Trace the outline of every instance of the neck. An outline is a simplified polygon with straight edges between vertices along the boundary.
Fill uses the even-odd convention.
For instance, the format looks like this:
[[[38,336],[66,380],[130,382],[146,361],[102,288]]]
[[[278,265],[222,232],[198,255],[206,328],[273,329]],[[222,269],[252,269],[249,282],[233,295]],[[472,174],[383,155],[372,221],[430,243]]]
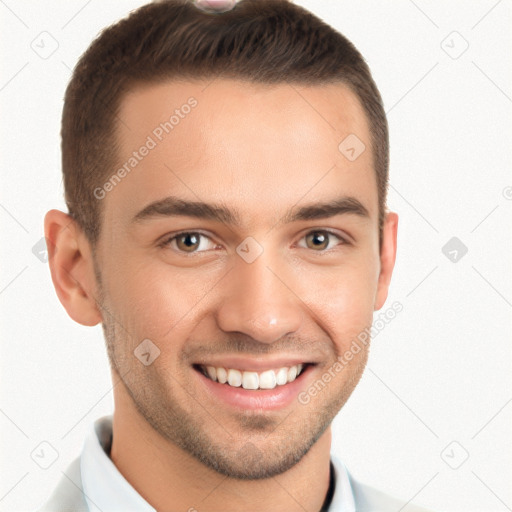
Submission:
[[[120,383],[115,389],[115,409],[113,417],[113,439],[110,458],[123,476],[140,495],[159,512],[194,511],[225,512],[227,502],[231,510],[247,510],[247,504],[251,503],[251,512],[287,512],[320,511],[329,490],[331,429],[327,429],[300,462],[287,471],[272,478],[257,480],[238,480],[227,477],[212,470],[174,444],[163,438],[140,415]]]

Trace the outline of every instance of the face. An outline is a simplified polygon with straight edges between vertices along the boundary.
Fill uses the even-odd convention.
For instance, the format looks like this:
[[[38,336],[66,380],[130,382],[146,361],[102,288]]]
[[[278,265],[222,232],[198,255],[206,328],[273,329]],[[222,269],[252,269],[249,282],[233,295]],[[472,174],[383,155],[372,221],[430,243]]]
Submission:
[[[326,430],[352,392],[363,371],[369,352],[365,346],[307,403],[298,396],[329,372],[363,330],[371,326],[373,310],[382,306],[388,289],[379,254],[378,201],[368,124],[357,98],[343,85],[297,87],[283,84],[266,86],[219,79],[212,82],[171,82],[137,88],[124,98],[119,113],[119,164],[113,172],[126,167],[104,189],[102,231],[95,260],[101,279],[101,310],[111,364],[140,415],[166,440],[177,445],[215,471],[235,478],[254,479],[273,476],[289,469],[303,457]],[[349,134],[355,134],[367,147],[354,161],[337,148]]]

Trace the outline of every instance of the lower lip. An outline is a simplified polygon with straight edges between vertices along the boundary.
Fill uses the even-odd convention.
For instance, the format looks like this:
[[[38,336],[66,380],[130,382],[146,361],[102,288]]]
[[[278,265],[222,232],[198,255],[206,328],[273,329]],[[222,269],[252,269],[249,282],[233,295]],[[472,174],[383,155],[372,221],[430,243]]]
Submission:
[[[194,373],[198,375],[200,381],[205,388],[208,394],[230,406],[243,410],[272,410],[281,409],[289,405],[295,400],[302,389],[305,388],[305,382],[307,378],[313,370],[314,365],[308,364],[302,372],[293,382],[277,386],[273,389],[267,390],[246,390],[241,387],[234,387],[214,381],[205,376],[201,371],[194,368]]]

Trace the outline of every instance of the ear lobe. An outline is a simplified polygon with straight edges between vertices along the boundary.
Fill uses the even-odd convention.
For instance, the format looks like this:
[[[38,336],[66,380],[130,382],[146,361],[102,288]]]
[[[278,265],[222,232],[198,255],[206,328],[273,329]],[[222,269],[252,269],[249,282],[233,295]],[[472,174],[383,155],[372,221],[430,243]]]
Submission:
[[[97,286],[90,244],[76,222],[67,214],[58,210],[51,210],[46,214],[44,222],[45,237],[47,241],[48,257],[52,279],[58,298],[71,318],[82,325],[91,326],[98,324],[102,319],[96,300],[97,294]]]
[[[380,271],[374,308],[376,310],[381,309],[387,299],[390,282],[396,258],[397,242],[398,216],[395,212],[387,212],[384,223],[382,237],[382,244],[380,252]]]

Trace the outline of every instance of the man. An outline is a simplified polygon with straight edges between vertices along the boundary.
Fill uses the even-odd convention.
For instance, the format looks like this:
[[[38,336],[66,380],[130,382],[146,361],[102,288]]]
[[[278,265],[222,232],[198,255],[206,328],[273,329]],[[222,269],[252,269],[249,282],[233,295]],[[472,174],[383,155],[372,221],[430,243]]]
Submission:
[[[361,378],[368,356],[369,341],[362,336],[372,324],[372,314],[386,302],[396,251],[397,215],[385,209],[388,174],[388,134],[381,98],[363,58],[348,40],[310,13],[286,0],[242,0],[238,3],[171,0],[146,5],[103,32],[80,59],[66,93],[62,129],[63,174],[69,215],[53,209],[44,218],[52,277],[58,296],[71,318],[84,325],[103,325],[114,387],[115,413],[94,422],[80,457],[74,461],[42,510],[236,511],[374,511],[423,510],[357,482],[331,451],[331,423]]]

